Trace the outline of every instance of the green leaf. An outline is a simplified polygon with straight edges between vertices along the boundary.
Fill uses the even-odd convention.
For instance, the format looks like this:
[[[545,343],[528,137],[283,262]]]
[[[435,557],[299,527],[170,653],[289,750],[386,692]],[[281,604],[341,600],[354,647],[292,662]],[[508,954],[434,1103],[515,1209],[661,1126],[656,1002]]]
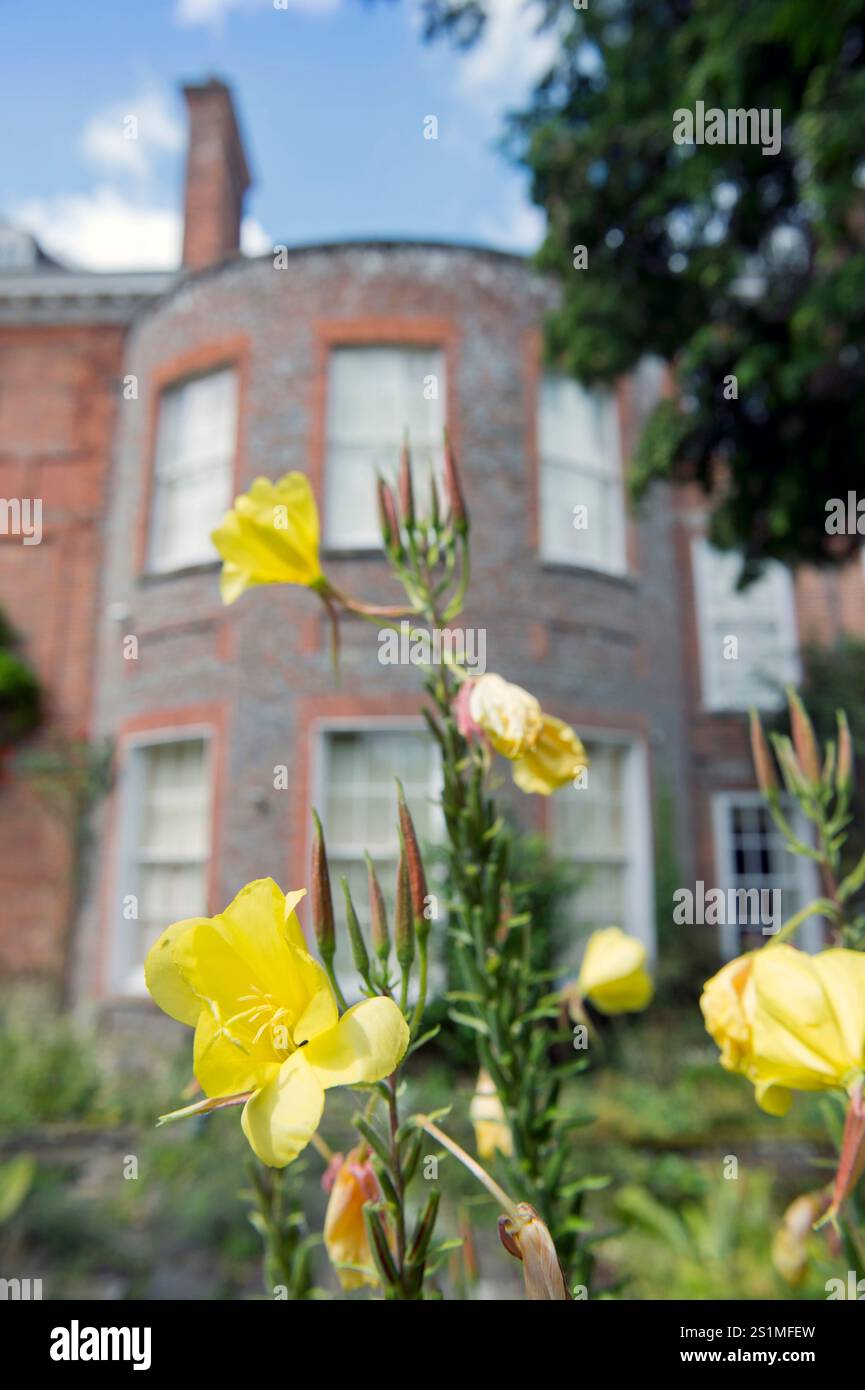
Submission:
[[[454,1022],[464,1027],[468,1027],[485,1036],[490,1036],[490,1030],[487,1024],[482,1020],[455,1010],[449,1010],[448,1017]]]

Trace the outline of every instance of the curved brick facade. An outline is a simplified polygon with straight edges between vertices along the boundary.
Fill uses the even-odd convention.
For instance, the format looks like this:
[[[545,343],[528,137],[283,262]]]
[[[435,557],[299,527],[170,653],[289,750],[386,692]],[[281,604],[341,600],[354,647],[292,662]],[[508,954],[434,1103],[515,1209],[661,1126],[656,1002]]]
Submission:
[[[103,589],[105,615],[101,629],[94,731],[118,742],[119,786],[105,809],[97,895],[87,910],[80,967],[88,991],[112,989],[106,951],[125,886],[117,881],[116,824],[123,791],[125,742],[142,731],[205,722],[219,728],[209,907],[216,911],[246,880],[267,872],[294,883],[303,881],[307,847],[312,731],[317,717],[408,715],[416,710],[419,681],[415,668],[379,665],[376,628],[355,620],[344,623],[341,684],[333,682],[323,611],[311,594],[289,589],[258,588],[228,610],[219,605],[216,565],[154,578],[143,572],[158,392],[172,382],[224,363],[236,363],[240,384],[240,417],[235,482],[240,491],[259,473],[274,477],[291,468],[307,472],[322,499],[326,365],[329,347],[342,344],[439,344],[445,352],[449,427],[462,463],[473,528],[473,582],[463,622],[487,630],[487,666],[531,687],[548,707],[583,729],[622,730],[633,734],[685,803],[684,704],[672,511],[661,493],[644,519],[628,528],[626,577],[542,563],[538,556],[536,427],[541,325],[550,290],[520,259],[481,250],[430,245],[346,245],[292,251],[283,270],[270,258],[229,264],[188,280],[141,318],[129,336],[124,373],[138,378],[139,399],[122,401],[111,487]],[[394,592],[380,556],[329,556],[324,564],[337,586],[386,601]],[[624,448],[628,447],[636,409],[628,383],[617,394]],[[538,798],[520,802],[522,817],[540,828],[549,807]],[[273,768],[284,763],[291,771],[294,791],[273,789]],[[124,659],[123,637],[138,637],[138,659]]]

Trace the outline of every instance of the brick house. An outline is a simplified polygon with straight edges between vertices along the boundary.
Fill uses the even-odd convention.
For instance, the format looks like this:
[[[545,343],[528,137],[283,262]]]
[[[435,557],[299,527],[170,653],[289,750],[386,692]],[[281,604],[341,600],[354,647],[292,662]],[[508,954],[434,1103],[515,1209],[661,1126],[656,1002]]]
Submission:
[[[334,682],[322,607],[306,591],[262,587],[223,609],[209,534],[234,495],[259,474],[308,473],[320,502],[324,568],[341,589],[384,600],[396,596],[379,553],[372,484],[375,469],[393,470],[404,425],[409,425],[419,477],[438,467],[445,423],[460,457],[473,525],[473,582],[463,624],[486,632],[488,667],[525,686],[580,731],[593,757],[588,786],[547,799],[507,796],[517,816],[587,870],[573,906],[576,933],[615,921],[655,944],[656,807],[667,793],[680,883],[783,888],[786,912],[810,886],[782,850],[754,792],[743,710],[777,701],[776,681],[797,678],[802,641],[865,628],[862,566],[824,575],[773,568],[743,597],[734,592],[736,561],[711,551],[703,538],[705,500],[686,489],[658,489],[640,518],[628,514],[623,483],[635,437],[660,385],[651,363],[609,392],[590,391],[543,369],[540,328],[555,291],[519,257],[471,246],[391,241],[304,246],[249,260],[238,255],[240,217],[249,174],[228,88],[212,82],[185,89],[190,114],[183,266],[177,276],[80,276],[43,263],[0,271],[0,492],[45,498],[45,542],[33,548],[0,537],[0,602],[24,634],[50,694],[55,719],[114,746],[115,780],[95,819],[95,853],[72,953],[78,997],[118,1000],[141,994],[141,961],[149,943],[168,921],[220,909],[248,879],[270,873],[286,887],[306,883],[312,803],[323,812],[334,869],[358,876],[367,846],[387,876],[394,854],[392,777],[401,774],[425,831],[436,834],[436,760],[420,719],[416,669],[379,663],[377,629],[359,621],[344,622],[341,683]],[[58,969],[64,920],[62,857],[22,809],[23,788],[0,794],[13,849],[0,842],[0,948],[9,970]],[[738,948],[736,924],[721,929],[720,951]],[[574,526],[578,506],[588,507],[588,528]]]

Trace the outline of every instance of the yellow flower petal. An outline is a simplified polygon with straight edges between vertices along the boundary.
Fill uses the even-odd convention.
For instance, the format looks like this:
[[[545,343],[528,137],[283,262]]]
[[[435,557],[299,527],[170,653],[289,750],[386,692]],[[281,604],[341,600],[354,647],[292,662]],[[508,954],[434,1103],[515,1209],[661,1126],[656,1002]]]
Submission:
[[[813,957],[785,943],[757,952],[753,974],[755,996],[753,1026],[754,1057],[760,1076],[801,1091],[839,1087],[850,1070],[865,1065],[865,957],[857,952],[838,949]],[[822,962],[827,954],[831,958],[827,965]]]
[[[335,1028],[318,1036],[302,1050],[325,1088],[376,1081],[389,1075],[395,1069],[405,1052],[409,1041],[409,1030],[401,1011],[390,998],[376,997],[355,1005],[344,1014]]]
[[[308,1143],[319,1125],[324,1105],[324,1090],[314,1071],[305,1058],[305,1049],[293,1053],[261,1090],[251,1097],[244,1107],[241,1121],[244,1134],[257,1156],[268,1166],[280,1168],[292,1162]]]
[[[220,596],[224,605],[228,606],[236,601],[250,586],[250,582],[248,574],[238,566],[224,560],[220,578]]]
[[[815,970],[831,1003],[833,1014],[839,1029],[841,1055],[855,1066],[865,1065],[865,953],[842,948],[832,948],[820,952],[812,958]]]
[[[233,1016],[245,1006],[234,1002],[254,990],[270,995],[278,1005],[288,1010],[290,1017],[285,1020],[292,1028],[300,1022],[313,1000],[322,994],[326,997],[316,1005],[319,1026],[333,1026],[338,1012],[324,967],[309,954],[294,909],[306,890],[285,896],[272,879],[259,879],[247,885],[211,924],[227,950],[215,943],[191,942],[185,952],[187,977],[204,998],[222,1001]],[[298,1043],[313,1035],[306,1031]]]
[[[323,970],[324,985],[312,998],[293,1028],[293,1040],[297,1047],[333,1029],[338,1023],[338,1010],[332,988]]]
[[[742,1072],[754,1084],[757,1102],[767,1112],[779,1116],[789,1109],[792,1090],[844,1089],[865,1066],[865,955],[837,947],[812,956],[787,943],[767,946],[729,963],[705,984],[701,1005],[709,1032],[721,1048],[721,1063],[729,1069]]]
[[[580,768],[588,765],[588,758],[583,744],[573,729],[562,720],[545,714],[540,735],[532,748],[514,763],[513,780],[522,791],[531,794],[549,795],[561,787],[573,782]]]
[[[223,602],[232,603],[247,587],[273,583],[290,583],[308,586],[317,584],[322,577],[318,554],[319,528],[316,504],[308,479],[301,473],[289,473],[275,483],[263,477],[255,479],[247,494],[239,496],[219,527],[212,534],[212,540],[225,565],[221,581]]]
[[[195,1027],[202,1009],[202,1000],[192,989],[178,967],[175,948],[180,939],[195,927],[208,924],[209,919],[195,918],[181,921],[170,926],[162,933],[148,953],[144,967],[146,987],[160,1009],[171,1017],[189,1026]]]
[[[219,1097],[260,1089],[279,1068],[280,1062],[275,1057],[271,1041],[266,1032],[258,1042],[253,1042],[248,1029],[245,1035],[242,1047],[221,1032],[215,1019],[208,1008],[201,1012],[196,1028],[194,1043],[193,1068],[196,1078],[208,1097]]]
[[[589,999],[601,1011],[610,1014],[642,1010],[650,1002],[653,992],[653,984],[645,968],[647,954],[645,945],[636,938],[625,933],[619,927],[610,927],[593,933],[587,944],[580,972],[578,985],[580,994]]]
[[[487,673],[477,678],[472,687],[469,699],[469,712],[473,721],[483,729],[496,751],[510,760],[519,757],[533,745],[541,732],[542,722],[541,708],[536,698],[521,687],[506,681],[496,673]]]

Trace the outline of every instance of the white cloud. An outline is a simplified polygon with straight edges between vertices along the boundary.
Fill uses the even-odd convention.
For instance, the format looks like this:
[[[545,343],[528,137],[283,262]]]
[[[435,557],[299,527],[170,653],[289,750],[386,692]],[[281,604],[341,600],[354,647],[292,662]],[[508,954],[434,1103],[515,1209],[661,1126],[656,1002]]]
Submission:
[[[97,270],[142,269],[170,269],[179,265],[182,220],[178,212],[130,199],[113,187],[101,185],[91,192],[28,200],[13,209],[14,221],[32,231],[47,252],[72,265]]]
[[[12,221],[32,231],[47,252],[73,267],[102,271],[131,270],[173,270],[179,266],[182,246],[182,218],[179,211],[125,196],[115,188],[101,184],[92,193],[63,195],[45,199],[31,199],[12,208]],[[241,230],[241,247],[244,255],[259,255],[272,248],[273,242],[255,218],[245,218]]]
[[[248,12],[267,7],[272,9],[287,10],[315,15],[331,13],[340,7],[342,0],[176,0],[174,18],[177,23],[187,26],[202,25],[220,27],[231,12]]]
[[[253,257],[273,251],[274,244],[272,239],[258,220],[252,217],[245,217],[242,223],[240,240],[242,253],[247,256]]]
[[[529,254],[537,250],[545,234],[546,222],[544,213],[538,208],[527,202],[522,194],[514,191],[499,217],[484,215],[479,218],[476,225],[476,234],[494,248]]]
[[[81,152],[90,163],[107,173],[127,173],[142,181],[151,176],[160,154],[177,154],[183,148],[184,134],[182,122],[164,94],[157,91],[151,91],[125,103],[114,104],[95,113],[85,124],[80,141]]]
[[[558,41],[553,28],[537,33],[539,7],[530,0],[488,0],[488,20],[479,43],[457,58],[457,90],[486,114],[497,115],[504,109],[519,106],[531,87],[549,67],[557,51]]]

